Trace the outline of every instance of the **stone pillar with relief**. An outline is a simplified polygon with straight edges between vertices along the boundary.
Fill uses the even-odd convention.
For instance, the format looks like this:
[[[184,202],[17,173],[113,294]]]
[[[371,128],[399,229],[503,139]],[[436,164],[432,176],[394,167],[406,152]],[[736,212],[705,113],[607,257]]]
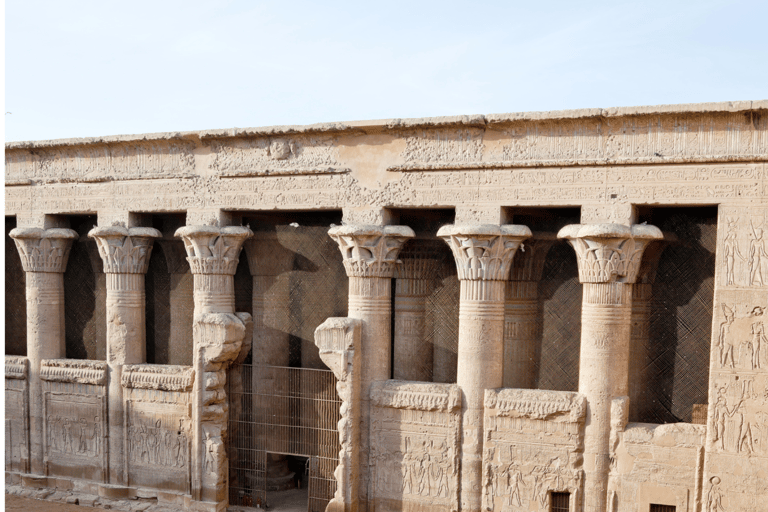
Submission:
[[[395,306],[393,378],[399,380],[432,382],[433,344],[426,341],[426,301],[433,289],[437,272],[442,261],[440,257],[441,242],[437,240],[414,239],[405,245],[400,255],[400,259],[395,270]]]
[[[122,366],[126,364],[146,363],[146,316],[145,279],[154,240],[162,235],[154,228],[113,226],[93,228],[87,235],[96,241],[106,277],[107,293],[106,297],[109,431],[109,483],[119,485],[126,485],[124,435],[123,390],[121,383]]]
[[[74,230],[59,228],[46,229],[36,228],[14,228],[8,235],[15,240],[26,279],[27,327],[27,356],[29,363],[29,382],[30,470],[32,474],[40,475],[44,474],[44,427],[42,385],[40,377],[41,360],[46,359],[65,358],[64,296],[64,284],[63,277],[73,240],[79,238]]]
[[[362,331],[360,348],[362,365],[360,388],[361,392],[360,465],[359,509],[364,511],[367,507],[369,477],[368,471],[370,404],[369,388],[372,382],[391,379],[391,282],[402,246],[415,233],[407,226],[345,225],[330,228],[329,234],[338,244],[342,254],[344,267],[349,278],[349,300],[348,317],[360,320]]]
[[[537,293],[547,253],[556,241],[555,233],[535,232],[532,237],[525,241],[522,249],[517,252],[513,260],[510,278],[506,284],[504,334],[504,372],[503,387],[508,388],[532,389],[536,386],[537,345],[541,342],[542,328],[542,307]]]
[[[660,230],[654,226],[642,225],[599,224],[585,225],[578,224],[564,227],[557,235],[572,244],[577,256],[579,279],[583,286],[581,343],[579,377],[579,391],[587,398],[587,417],[585,431],[584,462],[585,485],[584,508],[585,512],[605,512],[607,505],[608,480],[610,465],[611,404],[614,399],[628,395],[628,384],[633,283],[635,283],[645,248],[651,241],[662,238]]]
[[[197,501],[212,502],[211,509],[216,509],[227,500],[228,463],[225,451],[227,428],[228,406],[225,388],[227,367],[250,348],[253,324],[249,313],[235,313],[234,278],[243,242],[253,234],[248,227],[185,226],[176,230],[176,236],[183,239],[194,282],[194,289],[193,366],[195,370],[193,416],[194,431],[192,445],[192,498]]]
[[[436,234],[450,246],[456,262],[458,277],[460,281],[460,301],[457,381],[462,393],[462,435],[460,509],[464,511],[480,511],[482,504],[482,469],[484,393],[486,389],[502,388],[503,377],[505,289],[515,254],[523,241],[532,235],[528,227],[517,225],[449,225],[441,228]]]

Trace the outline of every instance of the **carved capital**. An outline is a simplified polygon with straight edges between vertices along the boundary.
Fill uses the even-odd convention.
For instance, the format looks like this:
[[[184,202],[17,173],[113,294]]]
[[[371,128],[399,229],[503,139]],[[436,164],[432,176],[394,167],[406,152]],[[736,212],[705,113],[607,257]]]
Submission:
[[[528,227],[520,225],[449,225],[441,227],[437,235],[448,244],[454,255],[459,280],[474,281],[502,281],[507,280],[515,253],[523,241],[531,237],[531,232]]]
[[[650,242],[664,238],[661,232],[656,226],[640,225],[627,226],[618,224],[576,224],[563,227],[558,234],[559,238],[566,239],[573,247],[577,255],[580,283],[634,283],[637,277],[644,250]]]
[[[49,229],[33,228],[15,228],[8,235],[13,238],[18,249],[24,272],[38,272],[61,273],[65,271],[72,243],[78,236],[76,232],[70,229],[56,228]]]
[[[413,230],[406,226],[389,226],[352,225],[331,227],[329,234],[337,243],[342,253],[343,263],[348,277],[374,277],[389,278],[393,277],[398,258],[399,252],[406,240],[414,236]]]
[[[253,234],[248,227],[236,226],[219,227],[213,226],[183,226],[176,231],[175,236],[182,238],[184,242],[188,261],[193,274],[209,274],[234,275],[239,261],[239,253],[245,239],[249,238]]]
[[[547,254],[552,246],[557,242],[557,237],[555,233],[545,232],[534,232],[532,237],[526,240],[514,257],[510,277],[510,281],[523,281],[538,282],[541,278]]]
[[[102,260],[105,273],[136,274],[145,274],[147,271],[154,239],[162,236],[157,229],[139,227],[129,228],[118,226],[111,227],[95,227],[87,235],[95,240]]]

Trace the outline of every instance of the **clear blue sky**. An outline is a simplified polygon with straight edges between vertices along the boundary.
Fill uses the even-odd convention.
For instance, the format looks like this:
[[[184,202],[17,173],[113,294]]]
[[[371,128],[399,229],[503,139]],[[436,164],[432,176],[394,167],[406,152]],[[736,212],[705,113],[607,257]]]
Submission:
[[[768,99],[768,1],[541,1],[457,2],[449,1],[313,2],[198,0],[61,1],[6,0],[6,141],[388,118],[734,100]]]

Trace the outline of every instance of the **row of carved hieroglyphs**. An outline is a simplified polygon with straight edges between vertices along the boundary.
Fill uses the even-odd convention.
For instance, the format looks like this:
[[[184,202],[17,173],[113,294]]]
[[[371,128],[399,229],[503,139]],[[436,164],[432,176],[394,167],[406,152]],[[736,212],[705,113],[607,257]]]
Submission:
[[[10,150],[6,152],[7,179],[29,179],[46,181],[92,181],[116,179],[154,178],[194,172],[195,164],[193,152],[195,143],[187,141],[165,141],[137,142],[127,143],[67,146],[27,150]]]
[[[252,138],[230,139],[214,139],[210,144],[214,157],[210,167],[222,174],[236,174],[256,171],[259,175],[280,174],[279,170],[296,170],[303,172],[321,171],[333,166],[338,167],[338,150],[335,146],[336,138],[329,136],[309,136],[289,138]]]

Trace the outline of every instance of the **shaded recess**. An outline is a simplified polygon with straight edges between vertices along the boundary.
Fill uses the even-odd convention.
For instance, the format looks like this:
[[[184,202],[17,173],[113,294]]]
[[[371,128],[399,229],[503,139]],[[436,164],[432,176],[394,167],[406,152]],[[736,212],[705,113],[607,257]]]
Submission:
[[[194,307],[193,290],[193,278],[187,261],[185,248],[182,240],[174,236],[175,231],[186,224],[186,217],[184,213],[151,214],[151,226],[161,232],[162,237],[154,241],[145,282],[146,304],[146,333],[147,363],[155,364],[192,365],[192,336]]]
[[[14,240],[8,236],[10,231],[17,227],[16,216],[6,216],[5,221],[5,355],[26,356],[26,302],[25,277],[20,258]]]
[[[550,249],[546,256],[539,287],[539,298],[542,308],[541,325],[542,338],[536,352],[535,368],[537,389],[568,391],[577,391],[578,387],[581,326],[582,287],[578,277],[578,270],[575,252],[565,241],[558,241]],[[515,207],[507,209],[512,223],[528,226],[534,234],[541,232],[557,233],[563,226],[580,223],[580,208],[537,208]]]
[[[645,348],[645,359],[642,364],[644,385],[635,412],[636,421],[658,423],[691,422],[693,405],[708,403],[709,367],[714,291],[715,256],[717,235],[717,207],[649,207],[639,209],[639,222],[647,222],[674,236],[677,240],[668,244],[661,254],[653,283],[648,344]]]
[[[455,262],[449,247],[444,241],[436,236],[437,231],[444,225],[453,223],[455,219],[455,209],[392,209],[393,224],[409,226],[414,231],[415,237],[404,244],[400,252],[399,258],[422,257],[427,253],[435,262],[432,275],[423,277],[432,281],[432,291],[426,298],[423,342],[433,347],[433,361],[418,361],[417,364],[422,364],[421,372],[432,377],[425,381],[456,383],[458,338],[459,297],[460,289]],[[395,282],[393,278],[392,339],[393,360],[392,371],[396,376],[394,352],[395,348],[395,331],[396,313],[394,305],[395,295]]]
[[[106,360],[106,278],[95,240],[88,237],[88,232],[97,225],[97,215],[72,215],[67,217],[70,228],[77,232],[79,238],[73,242],[64,277],[65,309],[66,357],[78,359]]]

